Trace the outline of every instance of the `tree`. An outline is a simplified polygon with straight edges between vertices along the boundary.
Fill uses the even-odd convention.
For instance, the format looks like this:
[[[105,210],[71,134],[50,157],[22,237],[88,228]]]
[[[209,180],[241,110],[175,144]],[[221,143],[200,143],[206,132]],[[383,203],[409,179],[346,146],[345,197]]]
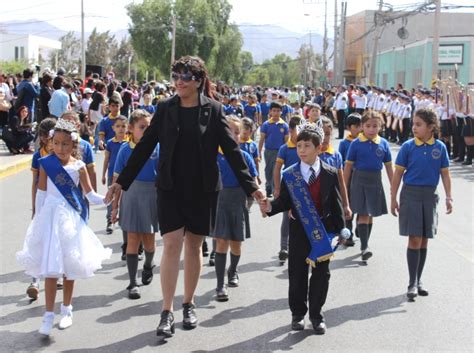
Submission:
[[[98,32],[96,28],[94,28],[87,41],[86,60],[87,64],[107,66],[111,63],[117,52],[118,47],[117,42],[114,35],[110,35],[110,30],[102,33]]]
[[[56,71],[60,67],[65,68],[66,72],[70,73],[74,71],[78,71],[80,65],[81,45],[80,39],[76,37],[74,32],[71,31],[60,37],[61,47],[58,51],[52,51],[49,57],[49,61],[51,66],[56,68]],[[57,66],[56,63],[56,56],[57,58]]]
[[[298,53],[298,57],[299,69],[303,79],[305,85],[314,85],[316,81],[319,81],[319,77],[318,73],[321,72],[322,64],[322,58],[320,54],[315,54],[312,47],[304,43],[300,48]]]
[[[219,45],[225,46],[229,44],[224,38],[229,27],[228,23],[231,7],[227,0],[145,0],[141,3],[132,3],[126,7],[132,23],[129,30],[133,46],[138,55],[143,58],[150,67],[157,67],[165,76],[169,70],[170,64],[173,14],[176,20],[175,57],[178,58],[183,55],[198,55],[209,64],[216,63],[215,56],[223,53],[219,51]],[[231,29],[230,37],[235,34],[235,30]],[[240,53],[240,47],[235,55]]]
[[[234,53],[239,53],[243,43],[242,36],[236,25],[230,25],[222,35],[218,39],[217,47],[213,56],[212,60],[209,64],[209,69],[212,77],[217,77],[226,82],[230,83],[241,78],[242,74],[242,56]],[[250,60],[252,59],[251,54],[250,55]]]
[[[122,39],[119,45],[115,55],[111,59],[111,65],[115,74],[117,78],[129,79],[128,74],[129,62],[131,69],[138,60],[137,55],[134,51],[129,37]]]

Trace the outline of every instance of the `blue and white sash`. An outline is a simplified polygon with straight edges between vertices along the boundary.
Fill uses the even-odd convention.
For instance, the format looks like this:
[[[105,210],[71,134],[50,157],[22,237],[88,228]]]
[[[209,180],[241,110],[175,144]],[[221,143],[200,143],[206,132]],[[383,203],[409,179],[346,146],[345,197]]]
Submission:
[[[56,155],[52,154],[38,160],[48,176],[62,195],[72,207],[74,209],[79,213],[84,222],[87,222],[88,218],[88,205],[82,193],[81,189],[77,186],[64,168]]]
[[[332,246],[331,241],[335,234],[328,234],[322,222],[310,193],[308,185],[305,181],[300,171],[300,162],[284,170],[283,177],[288,189],[294,205],[305,231],[312,248],[310,253],[305,261],[313,267],[315,267],[317,262],[322,262],[328,260],[333,256],[334,250]]]

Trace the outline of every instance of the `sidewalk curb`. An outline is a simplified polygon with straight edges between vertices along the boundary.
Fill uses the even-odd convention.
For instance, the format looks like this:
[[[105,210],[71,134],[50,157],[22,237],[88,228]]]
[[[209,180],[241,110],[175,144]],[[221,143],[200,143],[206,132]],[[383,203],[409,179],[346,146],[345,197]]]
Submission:
[[[9,164],[0,167],[0,179],[13,175],[27,168],[31,165],[32,157],[32,155],[29,155],[14,163]]]

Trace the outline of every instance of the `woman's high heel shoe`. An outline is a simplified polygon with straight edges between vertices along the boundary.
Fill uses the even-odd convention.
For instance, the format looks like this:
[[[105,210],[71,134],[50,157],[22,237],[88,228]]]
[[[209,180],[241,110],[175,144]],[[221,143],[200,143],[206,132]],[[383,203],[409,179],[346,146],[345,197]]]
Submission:
[[[168,338],[172,337],[175,332],[175,324],[173,312],[166,310],[161,313],[161,319],[159,324],[157,328],[157,336],[163,336]]]

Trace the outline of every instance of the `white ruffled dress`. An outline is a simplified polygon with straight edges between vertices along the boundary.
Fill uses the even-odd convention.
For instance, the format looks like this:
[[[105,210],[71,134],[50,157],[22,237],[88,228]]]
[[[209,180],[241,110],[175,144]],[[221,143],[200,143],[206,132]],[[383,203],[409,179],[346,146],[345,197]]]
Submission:
[[[17,261],[24,267],[27,274],[37,278],[56,278],[65,277],[71,280],[92,277],[96,270],[100,269],[103,260],[110,258],[112,252],[111,248],[105,248],[94,233],[83,220],[78,212],[72,208],[53,183],[48,176],[47,183],[47,192],[44,204],[40,210],[34,217],[28,228],[22,251],[16,253]],[[63,167],[71,177],[75,184],[78,185],[79,179],[79,170],[86,165],[80,160]]]

